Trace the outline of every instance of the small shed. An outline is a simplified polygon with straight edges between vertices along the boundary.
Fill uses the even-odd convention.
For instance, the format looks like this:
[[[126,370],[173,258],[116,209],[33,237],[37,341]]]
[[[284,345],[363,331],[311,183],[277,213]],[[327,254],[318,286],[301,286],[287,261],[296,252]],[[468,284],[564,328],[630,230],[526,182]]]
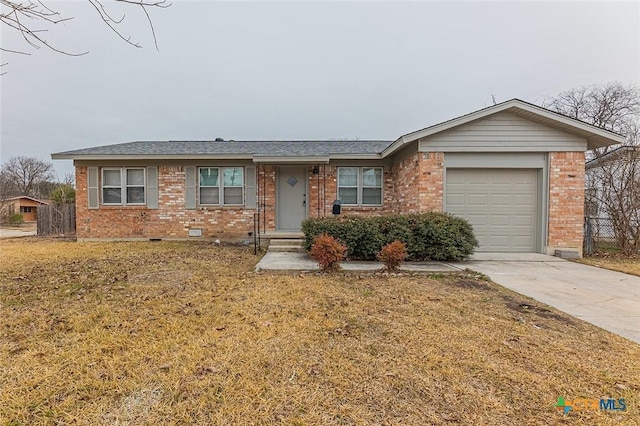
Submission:
[[[10,216],[14,214],[19,213],[23,215],[23,222],[37,222],[37,211],[40,206],[49,204],[48,202],[25,196],[18,196],[2,200],[0,205],[1,215],[4,216]]]

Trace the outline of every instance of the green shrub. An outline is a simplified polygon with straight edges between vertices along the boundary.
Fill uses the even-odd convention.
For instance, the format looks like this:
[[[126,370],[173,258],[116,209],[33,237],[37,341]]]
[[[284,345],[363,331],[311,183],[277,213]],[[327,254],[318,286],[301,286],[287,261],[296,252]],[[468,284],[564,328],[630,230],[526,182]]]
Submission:
[[[385,264],[386,270],[391,271],[396,271],[399,267],[404,261],[408,255],[405,243],[396,240],[384,246],[376,256],[377,259]]]
[[[23,224],[24,220],[23,215],[20,213],[16,213],[11,215],[8,217],[8,224],[14,226],[20,225]]]
[[[335,271],[340,269],[340,261],[344,259],[347,250],[346,246],[342,244],[333,237],[327,234],[323,234],[315,238],[310,250],[311,257],[317,261],[321,270],[326,271]]]
[[[75,203],[76,193],[75,189],[71,185],[67,184],[60,184],[55,188],[51,194],[51,200],[57,205],[66,204],[70,204]]]
[[[346,245],[348,258],[362,260],[374,260],[383,246],[397,240],[406,244],[409,260],[436,260],[445,261],[462,260],[472,254],[477,242],[470,224],[465,220],[446,213],[429,212],[421,214],[393,215],[373,217],[345,216],[310,219],[303,222],[302,227],[305,237],[305,248],[309,251],[316,236],[329,234]]]

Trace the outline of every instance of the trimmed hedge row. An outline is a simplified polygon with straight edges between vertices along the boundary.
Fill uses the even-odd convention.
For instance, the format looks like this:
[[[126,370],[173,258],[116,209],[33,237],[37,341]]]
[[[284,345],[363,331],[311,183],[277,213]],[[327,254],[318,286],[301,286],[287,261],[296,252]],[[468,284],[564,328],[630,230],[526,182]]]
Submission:
[[[433,260],[446,261],[463,260],[473,253],[474,248],[478,245],[471,226],[466,220],[444,213],[431,212],[422,214],[392,215],[372,217],[348,216],[308,219],[301,224],[305,237],[305,250],[309,250],[316,236],[327,233],[347,246],[347,255],[350,260],[375,260],[377,254],[385,244],[398,240],[407,244],[408,260]]]

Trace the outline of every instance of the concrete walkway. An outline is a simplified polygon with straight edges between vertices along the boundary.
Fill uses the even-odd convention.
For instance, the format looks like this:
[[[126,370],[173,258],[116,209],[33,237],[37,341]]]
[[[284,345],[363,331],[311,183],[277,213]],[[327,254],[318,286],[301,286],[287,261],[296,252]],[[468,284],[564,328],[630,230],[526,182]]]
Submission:
[[[469,269],[485,274],[498,284],[576,317],[636,342],[640,343],[640,277],[572,262],[551,256],[528,253],[476,253],[469,261],[448,263],[438,262],[413,262],[403,265],[401,269],[405,271],[438,272],[452,272]],[[256,266],[256,270],[317,270],[317,264],[304,253],[279,253],[271,252],[266,254]],[[342,262],[342,269],[347,270],[374,271],[383,268],[380,262]]]
[[[309,257],[306,253],[292,252],[267,252],[256,266],[257,271],[265,270],[280,271],[293,270],[310,271],[319,269],[317,263]],[[455,272],[460,270],[459,267],[440,262],[413,262],[402,265],[400,270],[404,271],[439,272]],[[383,264],[379,262],[351,261],[340,262],[343,270],[352,271],[374,271],[383,269]]]

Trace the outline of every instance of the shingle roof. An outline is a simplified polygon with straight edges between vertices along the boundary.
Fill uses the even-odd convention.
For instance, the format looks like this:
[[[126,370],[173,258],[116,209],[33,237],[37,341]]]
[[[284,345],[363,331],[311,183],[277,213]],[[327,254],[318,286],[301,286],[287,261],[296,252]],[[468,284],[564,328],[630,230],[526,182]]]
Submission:
[[[21,199],[28,199],[41,204],[45,205],[49,205],[49,202],[37,199],[32,197],[26,196],[22,195],[24,196],[16,196],[8,198],[1,200],[0,201],[11,201]]]
[[[266,161],[268,157],[276,158],[291,157],[330,157],[334,156],[343,158],[369,156],[381,158],[391,155],[399,149],[409,143],[489,115],[503,111],[510,111],[518,114],[527,119],[536,121],[544,125],[556,127],[563,131],[576,134],[587,139],[587,148],[591,149],[621,143],[625,140],[622,136],[546,109],[517,99],[512,99],[402,136],[395,141],[376,140],[330,141],[191,141],[146,141],[132,142],[68,151],[52,154],[52,159],[93,159],[129,157],[133,158],[150,157],[230,157],[251,158]]]
[[[304,156],[345,155],[379,154],[383,149],[390,145],[393,141],[370,140],[338,141],[333,141],[138,141],[80,149],[53,154],[54,158],[67,158],[75,156],[97,156],[126,155],[135,156],[149,155],[153,156],[194,155],[243,155],[259,157],[264,156]]]
[[[616,148],[605,153],[592,158],[586,162],[586,168],[589,169],[600,165],[601,164],[605,164],[610,161],[625,159],[624,153],[628,153],[627,160],[634,160],[638,154],[640,156],[640,147],[636,146],[624,145]],[[637,153],[634,155],[633,153]]]

